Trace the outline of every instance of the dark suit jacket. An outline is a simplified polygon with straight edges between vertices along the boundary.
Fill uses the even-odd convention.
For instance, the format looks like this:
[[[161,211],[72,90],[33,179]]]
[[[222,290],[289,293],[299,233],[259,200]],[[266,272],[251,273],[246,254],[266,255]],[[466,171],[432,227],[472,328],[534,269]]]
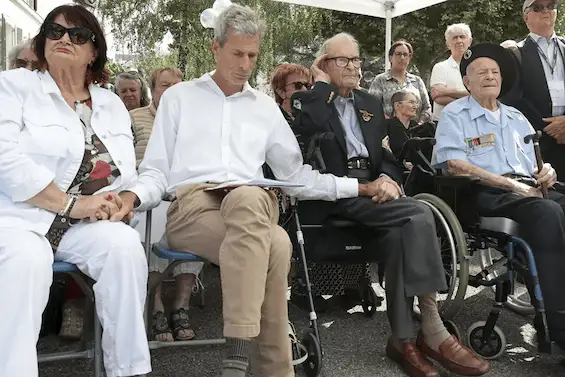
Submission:
[[[346,176],[348,172],[347,163],[347,151],[344,131],[334,102],[338,95],[338,90],[333,86],[319,81],[310,92],[296,92],[291,99],[295,119],[292,125],[293,130],[303,138],[306,146],[314,135],[321,133],[333,133],[334,139],[322,141],[321,150],[327,168],[326,172],[339,176]],[[381,174],[386,174],[401,184],[403,177],[403,170],[389,151],[382,147],[382,139],[386,136],[387,128],[381,104],[372,96],[364,91],[354,90],[355,106],[372,167],[372,175],[375,180]],[[316,210],[322,219],[332,211],[334,203],[325,202],[324,204],[318,202]],[[305,206],[304,202],[301,206]]]
[[[542,63],[535,41],[528,37],[519,46],[520,57],[519,80],[510,93],[501,99],[502,102],[516,108],[522,112],[536,130],[541,130],[548,125],[542,118],[552,117],[552,103]],[[551,136],[544,134],[540,142],[543,157],[546,162],[550,162],[554,167],[558,173],[558,177],[565,177],[565,146],[558,144]],[[561,38],[557,38],[563,59],[565,62],[565,43]]]

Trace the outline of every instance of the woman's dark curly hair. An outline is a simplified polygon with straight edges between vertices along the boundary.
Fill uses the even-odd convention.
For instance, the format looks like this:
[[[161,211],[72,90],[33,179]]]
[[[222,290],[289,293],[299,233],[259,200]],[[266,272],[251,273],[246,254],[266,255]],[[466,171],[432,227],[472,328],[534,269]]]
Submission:
[[[88,66],[86,77],[86,84],[95,83],[103,84],[109,82],[109,73],[105,67],[107,62],[107,46],[103,31],[97,19],[90,11],[79,5],[62,5],[52,10],[45,19],[38,35],[34,37],[32,44],[33,48],[38,59],[38,63],[42,70],[48,69],[48,65],[45,56],[45,51],[46,37],[44,33],[44,27],[46,23],[53,22],[59,15],[63,15],[66,21],[72,25],[89,29],[94,33],[95,39],[93,43],[96,54],[96,58],[92,65]]]

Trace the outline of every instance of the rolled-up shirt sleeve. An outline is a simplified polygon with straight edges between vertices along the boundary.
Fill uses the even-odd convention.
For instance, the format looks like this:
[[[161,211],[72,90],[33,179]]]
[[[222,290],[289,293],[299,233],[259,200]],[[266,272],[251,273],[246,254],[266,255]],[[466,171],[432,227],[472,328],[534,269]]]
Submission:
[[[319,200],[334,201],[338,199],[349,198],[358,196],[358,180],[345,177],[337,177],[331,174],[322,174],[315,170],[309,165],[304,165],[301,151],[295,136],[290,127],[280,112],[275,120],[274,130],[270,138],[266,157],[267,163],[278,180],[299,184],[303,186],[299,188],[285,189],[287,194],[303,200]]]
[[[432,163],[436,168],[445,168],[449,160],[467,160],[465,137],[463,130],[463,123],[458,114],[447,111],[443,111],[435,134],[436,143],[433,150]]]
[[[19,141],[24,126],[23,117],[23,106],[24,102],[21,83],[18,85],[13,81],[0,74],[0,191],[9,197],[15,202],[24,202],[34,197],[47,187],[55,178],[55,174],[40,164],[31,159],[27,154],[22,151]]]
[[[170,181],[170,175],[178,129],[179,111],[179,107],[176,98],[168,96],[166,92],[162,97],[157,111],[151,135],[142,161],[139,167],[139,174],[136,182],[124,190],[135,192],[141,203],[135,210],[142,211],[150,209],[159,205],[165,194]]]

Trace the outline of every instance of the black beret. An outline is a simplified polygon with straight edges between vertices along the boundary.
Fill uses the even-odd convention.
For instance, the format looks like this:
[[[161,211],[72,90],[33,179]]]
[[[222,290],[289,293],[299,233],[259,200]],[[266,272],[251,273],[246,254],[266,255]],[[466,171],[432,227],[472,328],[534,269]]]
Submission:
[[[493,59],[499,64],[502,80],[501,91],[499,97],[503,96],[512,89],[517,79],[518,73],[518,69],[516,61],[511,51],[497,44],[487,43],[482,43],[470,47],[464,54],[460,64],[460,71],[462,76],[466,76],[468,66],[476,59],[484,57]]]

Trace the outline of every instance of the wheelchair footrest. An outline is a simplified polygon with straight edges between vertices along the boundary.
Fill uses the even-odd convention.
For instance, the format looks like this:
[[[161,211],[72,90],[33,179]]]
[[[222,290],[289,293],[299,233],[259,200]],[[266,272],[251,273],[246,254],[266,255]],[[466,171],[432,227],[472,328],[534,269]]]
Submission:
[[[486,286],[494,286],[500,283],[510,280],[510,275],[508,271],[492,279],[487,279],[483,276],[482,272],[476,275],[470,275],[468,284],[473,287]]]

